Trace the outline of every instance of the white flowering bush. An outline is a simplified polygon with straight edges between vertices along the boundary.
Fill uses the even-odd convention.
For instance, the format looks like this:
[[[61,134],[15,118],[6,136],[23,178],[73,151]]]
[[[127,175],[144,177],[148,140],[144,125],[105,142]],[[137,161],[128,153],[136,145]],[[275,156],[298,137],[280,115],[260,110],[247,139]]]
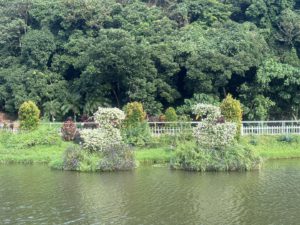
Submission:
[[[193,134],[197,141],[198,145],[205,149],[211,150],[214,149],[225,149],[226,147],[234,142],[237,126],[235,123],[228,123],[219,119],[222,118],[221,111],[219,107],[207,104],[197,104],[194,108],[194,113],[202,118],[202,122],[193,130]]]
[[[83,148],[92,151],[96,151],[103,152],[112,145],[116,145],[121,144],[123,143],[121,135],[120,130],[116,128],[108,129],[98,128],[96,129],[85,129],[80,132],[80,135],[83,140]]]
[[[117,108],[105,108],[99,107],[97,111],[94,115],[95,121],[100,124],[100,128],[94,129],[85,129],[80,132],[80,135],[83,140],[83,148],[92,151],[98,151],[103,152],[111,146],[114,145],[118,145],[123,144],[121,133],[119,126],[125,118],[125,115],[123,111]]]
[[[196,139],[198,144],[205,149],[224,149],[229,145],[233,143],[235,139],[236,130],[236,126],[237,127],[235,123],[207,123],[203,122],[205,123],[200,124],[193,130],[193,134]]]
[[[105,129],[110,129],[113,127],[115,128],[119,126],[125,118],[125,113],[121,110],[117,108],[105,108],[99,107],[97,111],[94,114],[94,118],[96,122],[100,124],[100,128],[101,127]]]
[[[193,108],[193,113],[202,119],[202,121],[211,121],[211,122],[215,121],[219,118],[221,117],[221,111],[219,107],[208,104],[203,104],[202,103],[195,105]]]

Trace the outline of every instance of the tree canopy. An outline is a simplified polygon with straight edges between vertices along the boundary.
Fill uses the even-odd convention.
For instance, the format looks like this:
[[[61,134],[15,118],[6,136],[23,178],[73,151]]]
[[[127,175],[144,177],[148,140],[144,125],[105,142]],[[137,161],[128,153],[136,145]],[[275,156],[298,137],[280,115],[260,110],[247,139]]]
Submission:
[[[179,108],[178,113],[190,113],[188,105],[198,99],[222,100],[230,93],[243,104],[244,119],[286,119],[299,118],[300,114],[299,86],[300,82],[300,46],[299,3],[295,0],[167,0],[53,0],[49,1],[37,0],[0,0],[0,111],[16,114],[23,101],[31,100],[36,103],[44,117],[61,119],[71,116],[93,113],[100,106],[123,107],[126,103],[135,101],[142,102],[147,113],[153,115],[158,115],[169,107]]]

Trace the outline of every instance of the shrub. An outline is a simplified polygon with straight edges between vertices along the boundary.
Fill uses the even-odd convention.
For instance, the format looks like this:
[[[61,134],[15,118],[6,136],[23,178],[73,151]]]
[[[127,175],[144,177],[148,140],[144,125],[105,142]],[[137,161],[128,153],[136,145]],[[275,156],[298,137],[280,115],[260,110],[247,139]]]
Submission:
[[[236,133],[236,123],[228,123],[224,121],[221,116],[221,112],[219,107],[211,105],[205,104],[199,104],[194,107],[195,114],[202,118],[201,123],[195,128],[193,130],[194,137],[197,139],[197,142],[202,148],[211,150],[216,149],[221,150],[234,142],[234,138]]]
[[[146,122],[142,122],[134,125],[135,126],[126,127],[123,129],[122,130],[122,136],[124,137],[124,141],[128,144],[136,146],[144,146],[150,143],[152,138],[151,135],[151,131],[148,123]]]
[[[135,124],[144,122],[146,118],[146,112],[144,111],[142,103],[138,102],[131,102],[133,103],[128,103],[124,108],[124,109],[126,116],[125,123],[127,127],[134,126]]]
[[[277,139],[277,141],[281,142],[292,143],[296,142],[297,144],[298,140],[298,137],[290,135],[281,135],[283,136],[279,136]]]
[[[78,146],[74,145],[76,146],[71,146],[66,149],[63,156],[63,162],[62,169],[66,170],[85,171],[94,171],[99,170],[99,165],[100,157],[99,155],[94,153],[92,154],[85,151]],[[59,161],[56,165],[54,161],[52,164],[53,167],[60,168],[60,166]]]
[[[119,144],[123,142],[122,136],[121,135],[120,130],[115,128],[109,129],[97,128],[99,129],[85,129],[80,132],[80,135],[83,141],[83,148],[88,150],[91,151],[96,151],[101,152],[103,151],[111,145]]]
[[[224,100],[222,102],[220,106],[221,112],[223,116],[224,116],[226,121],[231,122],[233,122],[237,124],[236,137],[238,139],[240,139],[241,130],[242,120],[242,110],[240,102],[237,100],[233,99],[231,95],[229,93]]]
[[[196,116],[197,114],[197,118],[201,118],[203,120],[201,121],[213,122],[217,121],[221,116],[221,112],[219,107],[213,105],[207,104],[200,104],[202,103],[195,105],[193,108],[193,112]]]
[[[236,124],[232,123],[202,123],[204,124],[199,124],[193,131],[194,136],[197,140],[197,142],[202,148],[207,149],[215,149],[222,150],[233,143],[234,142],[234,138],[236,134]]]
[[[174,108],[173,107],[169,107],[165,112],[165,121],[169,122],[173,122],[178,120],[178,117]]]
[[[136,102],[131,102],[133,103],[128,103],[124,108],[126,115],[124,126],[122,130],[122,134],[126,143],[129,144],[137,146],[143,146],[150,142],[151,138],[151,132],[148,123],[145,121],[146,117],[146,112],[144,111],[142,103]]]
[[[211,151],[206,151],[202,149],[194,142],[187,142],[178,147],[175,153],[175,157],[171,159],[171,167],[175,169],[181,169],[195,171],[242,171],[256,169],[258,168],[261,162],[261,158],[256,156],[251,149],[242,146],[238,144],[236,144],[229,146],[223,151],[219,151],[215,150]]]
[[[134,154],[132,150],[127,146],[123,144],[119,144],[117,145],[112,145],[108,148],[106,150],[103,155],[103,157],[100,163],[99,167],[101,171],[107,171],[126,170],[130,170],[134,168],[136,166],[134,158]]]
[[[66,141],[70,141],[74,140],[75,135],[77,130],[76,125],[72,120],[71,118],[68,118],[64,123],[61,129],[63,138]]]
[[[93,155],[99,153],[103,156],[102,160],[99,163],[99,169],[103,171],[107,171],[122,170],[131,169],[135,166],[134,159],[134,155],[132,151],[127,147],[123,141],[119,127],[122,121],[125,117],[124,113],[120,110],[115,108],[111,108],[105,109],[100,107],[94,115],[95,120],[100,124],[100,128],[95,129],[91,130],[87,129],[81,131],[81,137],[84,141],[83,148],[90,151],[86,151]],[[81,170],[85,169],[85,164],[81,164]],[[89,168],[88,164],[86,167]]]
[[[119,144],[123,142],[120,130],[118,127],[125,118],[124,112],[116,108],[103,108],[99,107],[97,112],[94,115],[95,121],[100,124],[100,128],[94,129],[85,129],[80,132],[80,135],[83,140],[83,147],[91,151],[103,151],[111,145],[115,145]]]
[[[10,132],[2,132],[1,136],[3,139],[1,138],[1,143],[7,148],[16,148],[20,149],[37,146],[42,146],[59,145],[63,142],[62,141],[60,136],[55,128],[51,128],[47,126],[40,126],[39,128],[33,131],[22,131],[15,134],[13,134]]]
[[[125,118],[125,115],[123,111],[117,108],[105,108],[99,107],[95,114],[94,115],[95,122],[99,123],[101,128],[106,129],[110,129],[113,127],[115,128],[120,126],[122,122]]]
[[[26,130],[33,130],[37,128],[39,123],[40,111],[34,102],[30,101],[26,101],[28,102],[25,102],[20,106],[18,115],[19,115],[20,124],[20,128]]]

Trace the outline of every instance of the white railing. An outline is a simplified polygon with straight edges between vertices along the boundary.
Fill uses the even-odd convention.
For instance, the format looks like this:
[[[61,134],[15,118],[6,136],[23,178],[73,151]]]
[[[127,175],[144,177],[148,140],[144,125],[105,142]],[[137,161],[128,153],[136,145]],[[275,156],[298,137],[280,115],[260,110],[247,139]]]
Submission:
[[[300,120],[288,121],[242,121],[241,134],[244,135],[275,135],[296,134],[300,134]],[[201,122],[148,122],[151,132],[154,136],[167,135],[179,135],[185,132],[189,132]],[[76,125],[78,129],[89,128],[94,128],[98,126],[98,124],[93,122],[77,122]],[[19,127],[12,123],[11,123],[4,126],[0,124],[0,128],[7,130],[17,131]],[[45,123],[41,123],[50,127],[57,128],[59,132],[62,126],[63,126],[63,122]]]
[[[172,135],[183,134],[181,133],[192,131],[193,127],[195,127],[200,123],[198,122],[148,122],[152,135],[156,136],[165,135]]]
[[[242,130],[241,128],[242,135],[275,135],[296,134],[300,134],[300,121],[296,120],[292,121],[243,121],[242,126]]]

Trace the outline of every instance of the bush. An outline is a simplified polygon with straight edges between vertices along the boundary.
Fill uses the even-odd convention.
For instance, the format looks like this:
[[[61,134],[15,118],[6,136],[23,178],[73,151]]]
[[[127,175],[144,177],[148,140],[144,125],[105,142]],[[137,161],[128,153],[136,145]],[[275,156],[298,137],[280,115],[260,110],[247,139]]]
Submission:
[[[203,104],[199,104],[194,107],[194,111],[196,115],[200,116],[202,119],[201,123],[195,128],[193,130],[194,137],[197,139],[197,142],[201,148],[208,150],[222,150],[234,142],[234,138],[236,134],[236,123],[229,123],[225,122],[221,116],[220,108],[212,105]]]
[[[122,131],[122,135],[124,139],[124,141],[128,144],[136,146],[144,146],[150,143],[152,139],[151,135],[151,131],[149,126],[147,122],[141,122],[143,123],[138,123],[134,125],[136,126],[125,127]]]
[[[197,141],[198,144],[205,149],[211,149],[222,150],[233,143],[234,142],[234,138],[236,134],[236,125],[233,123],[204,123],[199,125],[193,130],[194,137],[198,140]]]
[[[134,155],[133,151],[127,146],[123,144],[118,144],[120,145],[112,145],[108,148],[106,150],[103,154],[103,157],[100,163],[99,167],[101,171],[107,171],[126,170],[130,170],[134,168],[135,168],[136,164],[135,165]]]
[[[128,103],[124,108],[125,114],[126,112],[126,117],[122,131],[122,134],[124,138],[124,141],[128,144],[138,146],[143,146],[150,142],[151,140],[151,132],[148,123],[145,121],[146,117],[146,112],[144,111],[142,103],[136,102],[131,102],[133,103]]]
[[[173,107],[169,107],[165,112],[165,121],[170,122],[174,122],[178,120],[178,117],[174,108]]]
[[[63,157],[63,162],[62,169],[66,170],[85,171],[95,171],[99,170],[99,162],[101,158],[99,154],[93,153],[88,153],[78,146],[69,146],[65,151]],[[59,162],[55,163],[54,161],[51,166],[55,167],[60,168]]]
[[[103,108],[99,107],[97,112],[94,115],[95,121],[100,124],[100,128],[94,129],[85,129],[80,132],[80,136],[84,142],[83,145],[84,148],[91,151],[103,151],[111,145],[117,145],[123,142],[120,130],[118,127],[125,118],[124,112],[116,108]]]
[[[83,148],[90,151],[96,151],[101,152],[103,151],[110,146],[113,145],[119,144],[123,142],[123,140],[119,129],[115,128],[107,129],[100,128],[96,129],[85,129],[80,132],[80,135],[83,141]]]
[[[242,110],[240,102],[237,100],[233,99],[231,95],[229,93],[227,96],[222,102],[220,106],[221,112],[223,116],[224,116],[226,121],[231,122],[233,122],[237,124],[237,125],[236,137],[239,141],[241,133],[242,117]]]
[[[99,107],[95,114],[94,115],[95,122],[99,123],[100,127],[104,129],[109,129],[113,127],[116,128],[120,126],[122,122],[125,118],[125,115],[123,111],[117,108],[105,108]]]
[[[226,148],[224,151],[216,151],[218,150],[208,151],[202,149],[194,142],[187,142],[178,147],[175,153],[175,157],[171,161],[171,167],[175,169],[181,169],[193,171],[242,171],[256,169],[258,168],[261,162],[261,159],[255,155],[251,149],[242,146],[238,144],[235,144]]]
[[[70,141],[74,140],[75,134],[76,136],[76,130],[77,132],[76,124],[71,120],[73,119],[68,118],[64,123],[61,129],[63,138],[66,141]]]
[[[142,103],[138,102],[131,102],[133,103],[128,103],[124,108],[124,109],[126,116],[125,123],[126,127],[135,126],[135,124],[141,123],[145,121],[146,117],[146,112],[144,111]]]
[[[290,135],[281,135],[283,136],[279,136],[277,139],[277,141],[281,142],[292,143],[296,142],[297,144],[298,140],[298,137]]]
[[[37,128],[39,123],[40,111],[34,102],[30,101],[26,101],[28,102],[25,102],[20,106],[18,115],[19,115],[20,124],[20,128],[26,130],[33,130]]]
[[[10,132],[2,132],[1,135],[1,143],[7,148],[16,148],[20,149],[37,146],[43,146],[60,145],[62,142],[61,138],[56,129],[57,128],[51,128],[47,126],[40,126],[37,130],[31,131],[22,131],[15,134],[13,134]]]

